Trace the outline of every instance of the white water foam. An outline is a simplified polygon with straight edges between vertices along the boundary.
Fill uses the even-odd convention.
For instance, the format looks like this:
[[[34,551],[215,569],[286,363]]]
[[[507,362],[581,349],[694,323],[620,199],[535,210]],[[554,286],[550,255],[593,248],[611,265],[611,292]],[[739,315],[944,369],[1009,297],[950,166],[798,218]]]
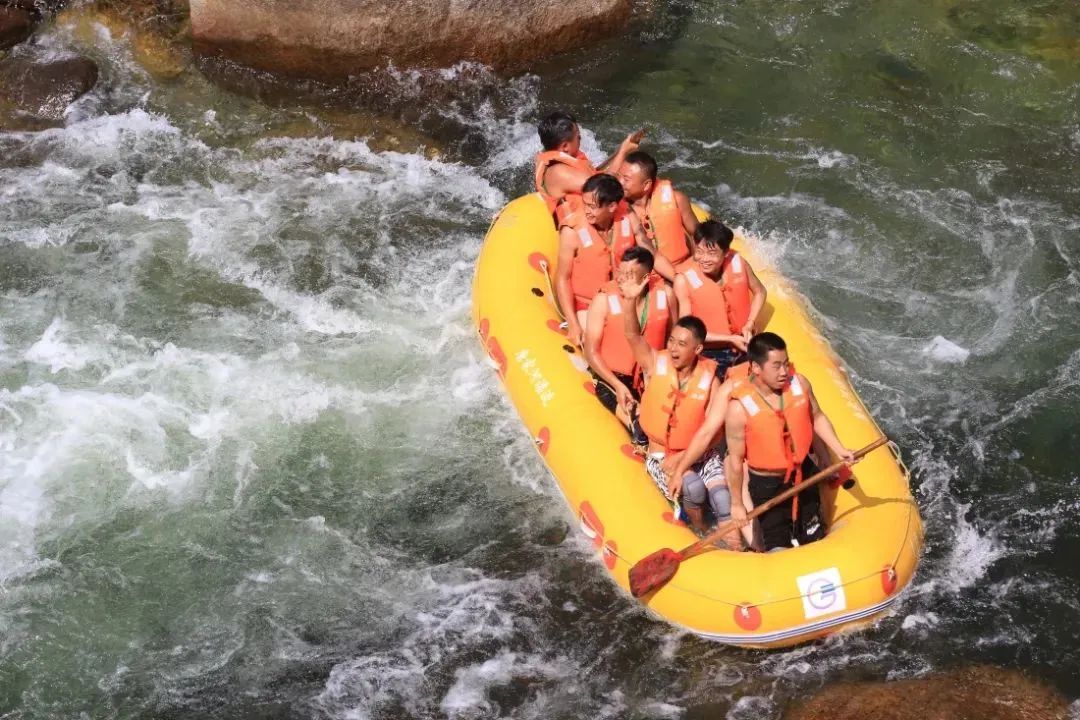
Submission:
[[[955,531],[946,560],[937,576],[938,581],[945,584],[949,589],[955,592],[974,585],[983,579],[988,569],[996,562],[1007,554],[1007,549],[993,532],[985,533],[978,530],[965,516],[971,505],[960,504],[954,519]]]
[[[440,708],[450,719],[489,717],[494,709],[487,696],[489,689],[494,686],[503,685],[513,682],[557,681],[565,678],[570,671],[564,663],[546,661],[541,656],[534,654],[523,655],[518,653],[503,651],[491,659],[456,671],[454,683],[441,701]]]
[[[933,338],[923,349],[923,354],[940,363],[955,364],[961,364],[967,361],[972,352],[949,340],[939,335]]]
[[[80,312],[46,320],[29,345],[11,341],[4,345],[5,363],[20,358],[55,375],[79,373],[105,390],[92,392],[32,384],[3,396],[0,414],[21,426],[4,434],[7,450],[2,466],[6,549],[0,561],[0,578],[17,577],[36,562],[37,536],[43,523],[54,527],[71,494],[56,482],[91,449],[113,456],[107,463],[115,477],[98,485],[97,521],[109,515],[117,490],[180,493],[207,480],[227,439],[238,442],[234,468],[238,503],[257,469],[251,435],[272,424],[309,424],[332,408],[363,418],[375,407],[393,407],[425,398],[434,387],[445,387],[459,405],[487,401],[492,383],[475,360],[447,369],[464,382],[454,387],[430,377],[406,387],[371,391],[330,382],[299,368],[314,358],[293,341],[261,356],[245,357],[230,350],[211,352],[134,337],[112,324],[87,325]],[[51,157],[42,166],[1,171],[25,189],[51,187],[50,193],[93,206],[82,168],[148,156],[161,167],[186,163],[223,170],[225,180],[204,184],[189,181],[179,186],[146,181],[116,190],[122,201],[109,203],[107,214],[140,216],[156,225],[178,220],[190,228],[189,251],[218,274],[257,290],[269,304],[286,312],[302,330],[327,335],[403,334],[423,354],[437,359],[447,346],[472,336],[460,322],[468,305],[467,281],[472,265],[452,257],[459,252],[476,253],[479,240],[426,252],[422,262],[435,279],[432,295],[389,291],[404,296],[406,309],[387,306],[382,292],[360,285],[359,302],[341,306],[340,291],[315,296],[286,286],[287,277],[263,272],[245,256],[247,248],[262,240],[259,224],[270,228],[294,211],[298,195],[315,222],[331,228],[354,208],[387,206],[391,214],[407,208],[444,219],[446,205],[461,205],[467,215],[484,217],[502,204],[505,197],[468,168],[400,153],[374,153],[363,143],[338,143],[328,140],[266,141],[257,145],[250,160],[231,150],[216,150],[184,134],[162,116],[138,109],[77,122],[66,128],[19,136],[20,142]],[[8,237],[31,248],[67,245],[74,229],[63,221]],[[105,234],[99,239],[118,254],[118,268],[135,265],[152,246],[136,233],[129,237]],[[233,323],[236,337],[252,337],[269,329],[228,311],[218,318],[223,328]],[[132,292],[133,273],[118,271],[116,293]],[[10,319],[33,327],[34,318],[24,315]],[[288,337],[296,335],[276,324],[271,331]],[[85,503],[82,520],[89,520],[94,503]],[[329,162],[334,172],[318,170]],[[414,280],[401,276],[403,288]],[[79,220],[92,223],[93,213]]]

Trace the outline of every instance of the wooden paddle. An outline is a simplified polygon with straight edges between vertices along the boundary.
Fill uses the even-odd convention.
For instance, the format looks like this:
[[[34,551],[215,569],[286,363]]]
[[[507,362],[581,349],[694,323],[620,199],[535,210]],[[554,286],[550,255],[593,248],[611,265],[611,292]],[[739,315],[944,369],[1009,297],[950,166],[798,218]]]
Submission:
[[[704,538],[678,552],[668,548],[661,549],[647,556],[635,564],[629,571],[629,582],[631,594],[636,598],[650,593],[664,586],[677,572],[681,562],[716,549],[714,543],[736,528],[733,520],[722,524]],[[821,482],[845,466],[845,462],[838,462],[795,485],[751,511],[746,517],[750,521],[807,489]],[[855,462],[888,442],[887,438],[883,437],[853,453]]]

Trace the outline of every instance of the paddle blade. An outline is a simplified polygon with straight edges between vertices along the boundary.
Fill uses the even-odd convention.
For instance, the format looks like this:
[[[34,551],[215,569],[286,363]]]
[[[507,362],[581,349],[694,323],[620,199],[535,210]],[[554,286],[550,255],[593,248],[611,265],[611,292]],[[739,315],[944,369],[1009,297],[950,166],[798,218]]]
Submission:
[[[629,571],[629,582],[631,594],[636,598],[641,597],[661,588],[676,574],[682,557],[679,553],[668,548],[664,548],[653,553],[636,563]]]

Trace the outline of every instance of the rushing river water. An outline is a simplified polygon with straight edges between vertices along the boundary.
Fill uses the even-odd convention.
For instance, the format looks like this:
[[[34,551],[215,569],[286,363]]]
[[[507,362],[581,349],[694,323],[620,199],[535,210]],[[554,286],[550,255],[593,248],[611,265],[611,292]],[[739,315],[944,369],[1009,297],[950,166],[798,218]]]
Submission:
[[[1080,15],[1074,0],[934,0],[921,3],[733,0],[675,4],[628,40],[608,43],[504,83],[469,65],[434,74],[451,99],[403,113],[421,135],[443,123],[443,154],[380,151],[365,141],[303,136],[322,126],[303,108],[263,105],[216,88],[195,72],[161,85],[138,69],[123,38],[50,29],[40,41],[52,52],[86,51],[103,66],[100,86],[73,108],[64,129],[0,135],[0,717],[21,718],[778,718],[789,701],[836,679],[904,677],[977,661],[1024,669],[1080,697],[1080,477],[1072,460],[1080,423]],[[903,447],[928,529],[921,572],[893,615],[865,633],[782,652],[740,652],[685,635],[651,618],[615,588],[581,537],[564,534],[572,518],[480,354],[468,317],[472,265],[492,213],[527,187],[538,116],[562,104],[589,127],[586,148],[597,157],[642,124],[666,175],[721,216],[759,233],[767,254],[799,285],[880,424]],[[396,74],[405,90],[433,77]]]

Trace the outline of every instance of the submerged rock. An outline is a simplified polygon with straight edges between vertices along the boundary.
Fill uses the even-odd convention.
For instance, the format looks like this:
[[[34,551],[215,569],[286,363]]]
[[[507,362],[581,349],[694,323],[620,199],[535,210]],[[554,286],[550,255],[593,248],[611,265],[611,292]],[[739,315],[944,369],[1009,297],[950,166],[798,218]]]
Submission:
[[[1066,720],[1069,705],[1056,691],[1019,673],[998,668],[977,666],[926,677],[892,682],[862,682],[831,685],[809,700],[786,713],[785,720],[863,720],[870,717],[876,720]]]
[[[44,61],[13,57],[9,57],[0,62],[0,101],[17,115],[24,115],[39,121],[60,122],[69,104],[93,88],[98,79],[98,68],[93,61],[81,57]]]
[[[0,5],[15,8],[29,12],[39,17],[52,13],[59,9],[63,4],[65,0],[0,0]]]
[[[73,6],[58,14],[56,18],[57,25],[66,28],[71,35],[86,45],[93,45],[96,41],[96,34],[103,28],[114,38],[127,40],[130,45],[133,59],[157,81],[166,82],[177,78],[184,73],[190,64],[189,52],[182,37],[175,37],[180,32],[160,21],[150,22],[158,16],[148,16],[149,9],[139,5],[117,8],[105,3],[95,6]]]
[[[1080,6],[1073,0],[1049,0],[1039,3],[1002,5],[971,0],[951,0],[947,4],[948,23],[964,38],[981,46],[1000,51],[1015,52],[1040,60],[1074,62],[1080,58],[1080,43],[1076,32],[1080,25]]]
[[[629,18],[631,0],[400,0],[392,3],[384,0],[243,0],[190,0],[192,32],[196,50],[207,56],[224,57],[258,69],[299,77],[340,79],[389,62],[399,66],[446,66],[462,60],[474,60],[507,69],[585,44],[600,37],[611,35],[623,28]]]
[[[131,43],[133,58],[153,77],[159,81],[166,81],[175,79],[184,73],[189,65],[189,58],[183,50],[167,38],[155,33],[138,29],[132,31]]]
[[[14,7],[6,7],[0,6],[0,50],[9,48],[28,38],[32,32],[35,18],[26,10]]]

